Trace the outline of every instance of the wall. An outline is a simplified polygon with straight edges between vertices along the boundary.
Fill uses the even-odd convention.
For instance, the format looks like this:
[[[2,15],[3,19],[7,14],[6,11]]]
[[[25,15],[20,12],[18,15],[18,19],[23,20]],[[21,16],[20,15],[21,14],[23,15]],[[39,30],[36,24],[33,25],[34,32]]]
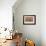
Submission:
[[[26,39],[27,37],[27,39],[31,39],[35,41],[36,45],[37,46],[41,46],[41,32],[40,34],[41,30],[41,1],[39,0],[23,0],[18,7],[18,4],[16,8],[16,5],[14,5],[13,10],[15,22],[14,21],[15,26],[15,30],[18,30],[18,32],[22,32],[23,33],[23,37]],[[23,25],[23,15],[36,15],[36,25]],[[18,2],[19,2],[19,1],[18,0]]]
[[[12,29],[12,8],[13,4],[17,1],[15,0],[0,0],[0,27],[6,27],[10,29]]]
[[[41,37],[42,39],[41,38],[42,42],[42,46],[46,46],[46,0],[42,0],[41,3]]]

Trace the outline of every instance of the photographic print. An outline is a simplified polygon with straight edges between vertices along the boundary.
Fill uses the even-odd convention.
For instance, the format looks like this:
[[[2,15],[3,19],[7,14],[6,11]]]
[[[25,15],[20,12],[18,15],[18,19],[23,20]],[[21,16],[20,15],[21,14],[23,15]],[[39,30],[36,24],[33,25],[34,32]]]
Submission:
[[[36,23],[36,16],[34,15],[24,15],[23,18],[23,24],[26,25],[35,25]]]

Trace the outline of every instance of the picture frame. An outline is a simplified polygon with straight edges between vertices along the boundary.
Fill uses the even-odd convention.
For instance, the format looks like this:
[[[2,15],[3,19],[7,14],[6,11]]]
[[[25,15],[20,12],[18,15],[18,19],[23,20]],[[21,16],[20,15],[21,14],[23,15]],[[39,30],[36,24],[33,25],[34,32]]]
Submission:
[[[36,23],[36,15],[24,15],[23,18],[23,24],[26,25],[35,25]]]

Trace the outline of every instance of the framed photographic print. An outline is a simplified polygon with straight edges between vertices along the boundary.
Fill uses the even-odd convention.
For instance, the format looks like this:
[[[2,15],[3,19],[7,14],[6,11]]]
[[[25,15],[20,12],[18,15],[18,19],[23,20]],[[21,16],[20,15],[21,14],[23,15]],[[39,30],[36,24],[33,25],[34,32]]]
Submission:
[[[23,24],[26,25],[35,25],[36,23],[36,15],[24,15],[23,18]]]

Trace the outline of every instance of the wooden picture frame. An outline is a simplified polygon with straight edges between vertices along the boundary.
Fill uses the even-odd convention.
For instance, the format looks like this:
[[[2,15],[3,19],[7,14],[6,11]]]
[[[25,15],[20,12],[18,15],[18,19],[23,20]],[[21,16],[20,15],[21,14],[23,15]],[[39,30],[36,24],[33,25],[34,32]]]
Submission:
[[[23,24],[26,25],[35,25],[36,23],[36,15],[24,15],[23,18]]]

